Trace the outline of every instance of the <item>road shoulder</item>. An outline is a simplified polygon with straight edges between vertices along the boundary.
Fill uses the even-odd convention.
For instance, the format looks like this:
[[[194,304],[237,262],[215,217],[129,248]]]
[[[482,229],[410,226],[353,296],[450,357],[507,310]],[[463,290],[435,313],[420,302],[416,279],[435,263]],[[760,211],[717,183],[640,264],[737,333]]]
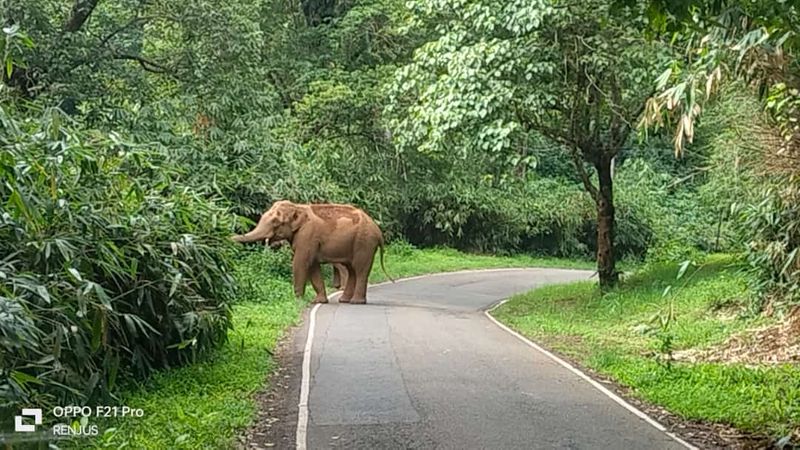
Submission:
[[[306,308],[299,325],[286,330],[285,334],[276,348],[274,356],[276,367],[268,376],[267,388],[256,393],[254,399],[257,406],[256,416],[251,424],[239,438],[237,448],[242,449],[258,450],[271,448],[286,449],[295,448],[298,407],[302,378],[302,365],[304,348],[308,331],[309,317],[312,308]]]

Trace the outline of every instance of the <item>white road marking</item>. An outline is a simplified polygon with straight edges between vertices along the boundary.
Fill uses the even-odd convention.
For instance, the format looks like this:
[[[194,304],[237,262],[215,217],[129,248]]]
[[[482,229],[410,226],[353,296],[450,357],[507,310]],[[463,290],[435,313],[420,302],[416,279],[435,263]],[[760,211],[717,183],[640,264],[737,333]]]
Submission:
[[[321,305],[317,303],[312,309],[310,313],[308,333],[304,351],[302,366],[302,375],[300,396],[300,400],[298,404],[298,416],[296,436],[296,449],[301,450],[306,450],[308,418],[308,403],[310,384],[310,375],[311,353],[314,336],[316,316],[317,311]]]
[[[509,298],[498,303],[484,312],[485,316],[500,328],[514,336],[532,348],[540,352],[586,381],[602,393],[624,408],[638,417],[664,433],[688,449],[694,450],[698,450],[696,447],[681,439],[675,434],[667,430],[664,426],[618,396],[584,373],[567,362],[518,333],[500,322],[491,315],[490,312],[507,302]]]

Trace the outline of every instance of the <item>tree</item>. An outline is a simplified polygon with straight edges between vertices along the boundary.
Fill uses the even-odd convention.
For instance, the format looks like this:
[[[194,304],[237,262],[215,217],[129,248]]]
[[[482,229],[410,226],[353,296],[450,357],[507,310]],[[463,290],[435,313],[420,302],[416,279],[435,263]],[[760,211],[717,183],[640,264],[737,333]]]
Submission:
[[[436,155],[459,151],[466,156],[479,152],[512,155],[522,136],[534,134],[546,137],[570,155],[578,175],[597,207],[597,264],[601,287],[613,286],[618,279],[615,263],[614,238],[615,215],[612,172],[614,158],[626,144],[650,92],[660,49],[657,43],[643,39],[644,12],[634,7],[614,8],[611,2],[600,0],[564,3],[547,1],[439,0],[414,2],[410,27],[435,26],[439,38],[418,47],[411,63],[399,69],[390,92],[388,112],[394,117],[392,124],[399,147]]]
[[[686,51],[669,62],[669,66],[658,79],[657,92],[648,102],[647,112],[642,123],[643,127],[661,127],[667,122],[675,128],[674,145],[676,154],[680,156],[686,143],[691,143],[694,136],[694,122],[700,115],[706,103],[725,81],[731,78],[742,78],[754,85],[759,95],[768,99],[766,104],[784,138],[783,151],[800,151],[800,66],[796,58],[800,49],[800,12],[796,2],[760,0],[689,0],[678,2],[659,0],[644,1],[648,8],[647,15],[652,33],[660,34],[671,33],[673,41],[682,43]],[[622,0],[622,3],[636,3],[638,0]]]
[[[751,189],[749,200],[738,198],[730,206],[734,222],[740,230],[752,288],[764,307],[769,300],[773,309],[786,302],[797,303],[800,280],[800,215],[796,206],[800,197],[800,64],[797,57],[800,52],[800,12],[797,2],[758,0],[689,0],[673,3],[662,0],[648,0],[650,27],[657,33],[672,33],[673,41],[682,43],[687,51],[671,62],[658,81],[657,94],[650,99],[642,123],[643,129],[663,127],[674,128],[674,145],[676,154],[682,154],[686,143],[692,143],[695,123],[721,86],[734,81],[748,83],[764,102],[772,123],[752,126],[760,120],[747,121],[748,134],[744,140],[754,142],[759,154],[753,160],[744,162],[745,169],[755,173],[758,181]],[[737,167],[742,163],[737,155]]]

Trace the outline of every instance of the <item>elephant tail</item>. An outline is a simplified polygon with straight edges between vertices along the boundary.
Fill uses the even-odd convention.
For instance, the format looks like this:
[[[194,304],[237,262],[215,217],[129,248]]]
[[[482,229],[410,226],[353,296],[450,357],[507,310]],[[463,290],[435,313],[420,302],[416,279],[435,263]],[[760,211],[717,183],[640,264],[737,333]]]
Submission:
[[[384,243],[382,239],[379,245],[381,267],[383,271],[383,272],[389,280],[393,283],[396,281],[390,276],[386,270],[384,263]]]

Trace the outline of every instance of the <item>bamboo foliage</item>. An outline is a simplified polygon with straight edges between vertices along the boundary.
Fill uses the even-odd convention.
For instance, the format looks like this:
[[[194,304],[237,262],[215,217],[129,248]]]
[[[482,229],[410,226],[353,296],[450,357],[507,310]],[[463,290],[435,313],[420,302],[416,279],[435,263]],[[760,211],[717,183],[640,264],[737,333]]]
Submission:
[[[117,134],[78,129],[58,110],[48,110],[36,119],[17,120],[0,108],[0,338],[0,410],[4,419],[21,404],[86,404],[106,397],[122,375],[145,375],[156,369],[186,363],[224,341],[229,327],[229,300],[233,289],[225,238],[232,226],[226,210],[180,186],[179,174],[161,155],[130,143]]]

